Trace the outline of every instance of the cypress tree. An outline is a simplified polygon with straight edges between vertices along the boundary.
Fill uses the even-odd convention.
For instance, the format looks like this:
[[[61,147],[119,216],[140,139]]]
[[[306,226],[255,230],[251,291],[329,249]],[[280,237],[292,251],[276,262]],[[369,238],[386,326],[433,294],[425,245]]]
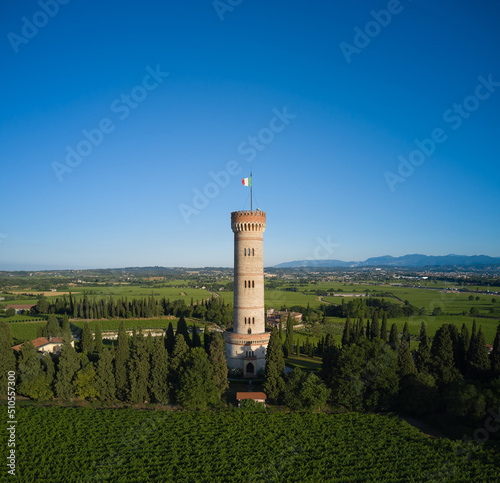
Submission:
[[[415,367],[413,357],[410,350],[409,345],[406,339],[402,339],[401,344],[398,355],[398,370],[400,377],[408,376],[416,373],[417,372]]]
[[[491,369],[492,373],[495,378],[500,375],[500,322],[497,327],[496,335],[494,340],[493,349],[490,355],[491,363]]]
[[[285,345],[284,349],[285,349],[287,355],[288,355],[292,354],[293,350],[293,320],[289,312],[287,319],[286,326]]]
[[[214,382],[211,368],[207,353],[204,349],[198,347],[192,349],[189,353],[184,365],[185,366],[180,376],[180,382],[177,397],[179,403],[187,409],[205,409],[208,405],[217,405],[219,392]]]
[[[172,322],[169,322],[169,324],[166,332],[165,341],[165,345],[169,355],[171,355],[173,351],[175,341],[175,337]]]
[[[211,336],[209,332],[208,325],[206,322],[204,328],[203,345],[205,350],[208,354],[210,342]]]
[[[189,354],[189,348],[183,335],[178,333],[175,338],[175,342],[173,351],[172,356],[170,359],[170,372],[171,390],[174,396],[176,396],[179,389],[180,379],[180,374]]]
[[[456,358],[456,365],[462,374],[465,374],[467,366],[467,354],[469,346],[469,334],[468,329],[465,323],[463,323],[457,345]]]
[[[426,331],[426,327],[424,322],[422,322],[422,326],[420,332],[420,340],[418,350],[415,357],[416,361],[416,366],[419,372],[428,372],[430,367],[431,358],[430,354],[430,350],[431,346],[429,338]]]
[[[197,330],[197,328],[194,323],[192,327],[193,336],[192,334],[192,347],[201,347],[201,339]]]
[[[147,343],[140,328],[136,337],[132,352],[132,355],[129,362],[130,401],[134,403],[142,403],[148,399],[148,382],[150,370],[149,354],[147,348]]]
[[[96,378],[97,397],[102,401],[114,401],[116,398],[116,387],[115,378],[113,370],[113,356],[109,350],[105,349],[99,352],[99,359],[97,363]]]
[[[48,316],[47,323],[47,327],[46,325],[47,333],[47,337],[54,337],[59,336],[60,332],[60,327],[57,319],[55,315],[53,314],[52,314]]]
[[[452,341],[448,324],[443,324],[437,331],[433,340],[431,348],[431,358],[432,374],[435,376],[438,386],[450,384],[459,377],[459,373],[454,364],[454,358]]]
[[[54,379],[55,377],[55,366],[52,357],[50,353],[46,353],[43,359],[43,361],[44,369],[47,377],[47,381],[50,389],[52,391]]]
[[[404,339],[407,343],[409,348],[410,346],[410,336],[408,322],[405,322],[403,329],[402,335],[402,339]]]
[[[152,401],[163,404],[167,404],[169,391],[168,380],[169,367],[168,355],[163,338],[156,338],[154,341],[151,359],[150,391]]]
[[[370,338],[373,339],[378,339],[380,336],[380,332],[378,314],[375,310],[373,316],[372,320]]]
[[[115,359],[115,375],[116,393],[119,399],[126,400],[128,395],[128,373],[127,369],[130,356],[129,337],[124,327],[124,322],[121,320],[118,332],[118,341]]]
[[[63,336],[67,336],[71,337],[71,330],[68,315],[66,314],[63,315],[62,323],[62,327],[61,331]]]
[[[95,335],[95,349],[97,353],[101,353],[103,349],[102,330],[99,322],[96,322]]]
[[[221,333],[215,333],[211,340],[209,348],[209,359],[211,364],[213,379],[219,393],[219,398],[229,386],[229,383],[227,378],[228,374],[228,369],[225,357],[225,343]]]
[[[343,347],[348,345],[351,341],[351,331],[352,333],[351,322],[349,316],[348,316],[345,323],[342,339],[342,345]]]
[[[389,336],[389,344],[393,350],[399,350],[400,343],[399,339],[399,335],[397,327],[395,323],[393,323],[391,327],[390,333]]]
[[[488,351],[487,351],[485,339],[481,327],[480,327],[475,338],[471,340],[467,360],[467,373],[469,377],[483,379],[488,375],[490,368],[490,361]]]
[[[53,396],[47,376],[42,367],[40,357],[30,340],[23,345],[20,351],[20,355],[18,369],[19,384],[17,389],[20,394],[36,400],[46,400]]]
[[[266,360],[264,384],[264,390],[268,398],[273,401],[277,401],[284,390],[285,385],[283,375],[285,364],[281,341],[279,338],[279,332],[275,327],[271,333],[266,354]]]
[[[74,387],[72,383],[75,376],[81,365],[78,355],[72,345],[68,342],[64,342],[61,349],[54,387],[56,392],[56,396],[62,399],[69,399],[75,397]]]
[[[81,334],[80,347],[80,351],[84,353],[88,353],[89,354],[93,352],[94,345],[94,341],[92,333],[89,324],[86,320]]]
[[[380,336],[383,341],[387,342],[388,339],[387,334],[387,315],[385,311],[384,310],[383,315],[381,327]]]
[[[96,371],[93,363],[89,361],[87,356],[84,354],[80,354],[82,367],[76,373],[72,383],[77,398],[84,399],[94,399],[98,394],[96,380]]]
[[[188,347],[191,347],[191,342],[187,326],[185,319],[183,315],[181,315],[179,319],[176,332],[176,336],[180,334],[184,336],[186,343]]]

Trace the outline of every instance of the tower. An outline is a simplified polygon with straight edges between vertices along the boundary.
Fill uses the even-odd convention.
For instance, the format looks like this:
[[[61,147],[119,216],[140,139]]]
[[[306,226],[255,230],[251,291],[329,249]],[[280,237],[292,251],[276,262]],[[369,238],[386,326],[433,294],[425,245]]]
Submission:
[[[266,331],[265,324],[263,252],[263,233],[266,227],[266,213],[259,210],[237,211],[231,213],[231,227],[234,233],[234,305],[233,328],[225,331],[224,336],[226,343],[226,358],[229,369],[241,370],[245,376],[253,376],[265,368],[265,355],[270,336],[270,331]]]

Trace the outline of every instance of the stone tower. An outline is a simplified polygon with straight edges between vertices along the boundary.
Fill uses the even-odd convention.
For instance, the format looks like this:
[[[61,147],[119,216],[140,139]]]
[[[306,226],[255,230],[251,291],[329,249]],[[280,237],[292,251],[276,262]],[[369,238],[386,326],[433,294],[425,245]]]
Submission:
[[[231,227],[234,233],[234,305],[233,328],[226,330],[224,336],[226,343],[226,358],[229,369],[241,370],[245,376],[254,376],[265,368],[265,355],[270,336],[270,331],[266,331],[265,323],[263,254],[263,233],[266,227],[266,213],[258,210],[253,211],[237,211],[231,213]]]

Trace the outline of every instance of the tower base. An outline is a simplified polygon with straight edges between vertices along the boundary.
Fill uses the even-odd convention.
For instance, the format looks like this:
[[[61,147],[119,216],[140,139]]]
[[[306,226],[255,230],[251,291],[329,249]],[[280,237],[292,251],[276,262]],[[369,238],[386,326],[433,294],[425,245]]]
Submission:
[[[224,337],[226,344],[226,360],[229,370],[239,372],[246,377],[254,377],[263,373],[265,366],[265,358],[268,344],[271,332],[267,329],[265,333],[253,334],[242,334],[234,333],[232,329],[229,329],[224,332]]]

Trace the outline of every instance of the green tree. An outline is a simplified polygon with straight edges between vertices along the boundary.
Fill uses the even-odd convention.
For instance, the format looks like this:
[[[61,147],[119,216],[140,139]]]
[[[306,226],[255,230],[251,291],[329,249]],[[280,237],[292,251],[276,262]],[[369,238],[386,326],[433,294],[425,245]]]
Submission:
[[[427,334],[425,322],[422,322],[420,333],[420,340],[418,349],[415,357],[416,363],[416,367],[419,372],[429,372],[430,368],[431,360],[431,356],[430,352],[431,346],[430,340]]]
[[[325,406],[330,393],[330,391],[321,379],[313,373],[306,373],[296,367],[287,377],[284,395],[285,404],[289,407],[296,410],[307,410],[320,409]]]
[[[400,348],[398,354],[398,368],[400,377],[404,377],[415,374],[416,370],[412,354],[410,350],[409,345],[406,339],[402,339]]]
[[[171,386],[171,391],[174,396],[176,396],[180,387],[180,376],[184,365],[187,360],[189,353],[189,348],[182,333],[175,336],[175,342],[172,355],[170,359],[170,366],[169,371]]]
[[[390,347],[394,350],[399,350],[400,343],[399,339],[399,335],[397,327],[395,323],[393,323],[391,327],[389,338],[389,343]]]
[[[10,307],[5,311],[6,317],[14,317],[12,316],[16,315],[16,310],[14,308]]]
[[[140,329],[135,339],[131,357],[129,363],[130,401],[134,403],[142,403],[148,399],[148,382],[150,370],[149,354],[147,348],[147,342]]]
[[[274,328],[271,333],[266,354],[266,360],[264,384],[263,387],[268,399],[275,402],[277,401],[284,390],[285,385],[283,377],[283,373],[285,366],[284,356],[278,330]]]
[[[206,322],[205,324],[203,334],[203,345],[206,352],[208,353],[209,349],[210,342],[211,336],[208,328],[208,324]]]
[[[48,316],[46,328],[48,337],[55,337],[60,335],[60,327],[57,318],[54,314],[52,314]]]
[[[377,311],[374,311],[374,312],[371,325],[371,339],[379,339],[380,337],[380,332],[378,315]]]
[[[180,334],[184,336],[186,343],[188,347],[191,347],[191,341],[188,330],[186,321],[183,315],[181,315],[178,321],[176,333],[176,336]]]
[[[212,373],[214,382],[218,390],[219,398],[229,386],[229,383],[227,378],[228,374],[228,369],[225,357],[225,343],[221,333],[215,333],[211,340],[209,348],[209,358],[211,365]]]
[[[491,361],[491,369],[492,373],[495,378],[500,375],[500,324],[499,322],[497,329],[495,337],[492,351],[490,355]]]
[[[284,352],[286,357],[287,357],[293,353],[293,320],[290,313],[288,313],[288,315],[286,323],[286,328],[284,348]]]
[[[460,335],[458,340],[456,354],[456,366],[462,374],[465,374],[467,367],[467,354],[469,346],[469,334],[468,329],[465,323],[462,326]]]
[[[351,335],[352,331],[351,322],[349,317],[347,317],[345,324],[343,333],[342,338],[342,347],[347,346],[351,341],[352,340]]]
[[[168,380],[169,368],[168,351],[166,350],[163,338],[156,338],[154,341],[151,359],[151,367],[150,384],[151,400],[158,403],[164,404],[168,404],[169,386]]]
[[[382,340],[386,342],[387,342],[388,338],[387,330],[387,313],[384,311],[383,315],[381,328],[380,335]]]
[[[192,347],[201,347],[201,339],[198,332],[197,328],[195,324],[193,324],[192,329]]]
[[[95,329],[95,349],[97,353],[101,353],[103,349],[103,345],[102,332],[101,327],[99,322],[96,322]]]
[[[57,368],[56,379],[55,384],[56,396],[62,399],[69,399],[75,397],[74,387],[72,383],[76,373],[80,368],[80,360],[73,346],[69,343],[65,342],[62,347]]]
[[[440,386],[449,384],[460,377],[460,373],[454,364],[454,357],[452,341],[448,324],[443,324],[436,332],[431,348],[431,361],[432,373],[436,380],[437,385]]]
[[[409,348],[411,343],[411,338],[410,336],[408,322],[405,322],[403,329],[402,336],[402,340],[405,340],[407,343]]]
[[[84,353],[90,354],[93,352],[94,344],[94,340],[92,332],[89,325],[88,321],[85,321],[83,329],[81,334],[80,345],[80,351]]]
[[[172,322],[169,322],[169,324],[166,332],[165,341],[166,348],[168,352],[169,355],[171,355],[173,351],[175,341],[175,337]]]
[[[30,341],[23,345],[20,351],[20,355],[18,367],[18,375],[20,383],[17,389],[20,394],[36,400],[46,400],[53,396],[47,376],[47,374],[43,371],[41,363],[40,356]]]
[[[485,379],[490,371],[490,361],[482,328],[480,327],[475,338],[470,340],[470,345],[467,357],[467,375],[471,378]]]
[[[97,363],[96,378],[96,383],[97,397],[102,401],[114,401],[116,398],[116,388],[115,377],[113,369],[113,358],[111,352],[105,349],[99,352],[99,358]]]
[[[64,336],[71,337],[71,330],[68,315],[64,313],[62,321],[62,325],[61,334]]]
[[[189,353],[186,361],[180,376],[180,383],[177,395],[177,399],[180,404],[187,409],[204,409],[208,406],[213,405],[217,405],[219,398],[219,392],[214,382],[211,368],[207,353],[201,348],[193,348]]]
[[[130,352],[129,337],[124,327],[124,323],[122,320],[119,325],[118,336],[118,342],[115,360],[115,373],[116,393],[119,399],[125,401],[128,396],[128,372],[127,370],[130,357]]]
[[[85,356],[81,358],[82,360],[82,368],[77,371],[73,380],[74,391],[77,398],[90,400],[96,398],[98,394],[96,379],[96,372],[93,363],[87,360],[89,359]]]

